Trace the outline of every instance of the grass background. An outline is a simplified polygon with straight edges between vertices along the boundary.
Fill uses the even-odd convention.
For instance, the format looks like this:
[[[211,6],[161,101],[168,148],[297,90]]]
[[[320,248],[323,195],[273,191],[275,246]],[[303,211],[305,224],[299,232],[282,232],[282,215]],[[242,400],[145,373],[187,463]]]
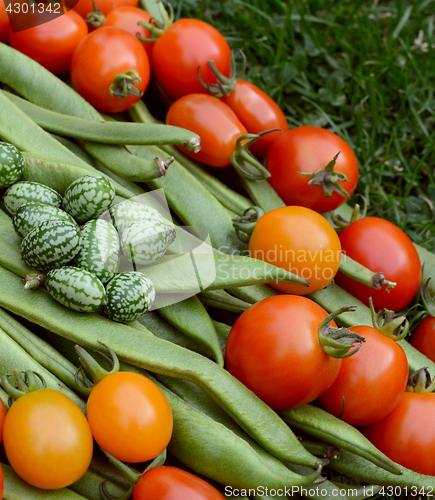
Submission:
[[[340,135],[353,147],[360,164],[360,177],[357,192],[365,196],[369,204],[369,214],[386,218],[399,225],[416,242],[435,252],[435,183],[434,179],[435,145],[433,130],[435,119],[435,100],[434,95],[435,63],[435,0],[398,1],[328,0],[294,0],[287,2],[275,0],[220,0],[170,0],[177,17],[195,17],[206,21],[218,28],[234,49],[243,49],[249,65],[245,77],[259,86],[275,99],[286,112],[290,126],[309,124],[326,127]]]

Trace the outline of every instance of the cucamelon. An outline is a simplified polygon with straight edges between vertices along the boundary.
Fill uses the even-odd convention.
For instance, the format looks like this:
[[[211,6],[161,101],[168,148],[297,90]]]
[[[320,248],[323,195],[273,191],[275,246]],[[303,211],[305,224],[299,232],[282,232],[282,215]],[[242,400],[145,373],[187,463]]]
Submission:
[[[0,143],[0,188],[6,187],[10,186],[19,180],[22,174],[24,166],[24,160],[21,153],[14,145],[7,143]]]
[[[6,208],[11,215],[14,215],[16,211],[22,204],[30,202],[38,202],[56,207],[60,207],[62,203],[62,195],[50,187],[37,182],[27,181],[20,181],[9,187],[4,196],[4,203]]]
[[[129,200],[127,200],[113,206],[109,211],[110,219],[112,223],[120,234],[131,224],[134,222],[142,220],[154,220],[162,222],[168,222],[157,210],[144,204]]]

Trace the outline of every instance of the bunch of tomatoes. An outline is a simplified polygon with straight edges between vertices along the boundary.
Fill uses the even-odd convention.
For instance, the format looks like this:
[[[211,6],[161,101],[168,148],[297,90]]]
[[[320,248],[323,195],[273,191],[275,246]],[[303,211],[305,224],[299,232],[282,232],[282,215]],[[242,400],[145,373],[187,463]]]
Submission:
[[[85,21],[93,9],[91,0],[80,0],[74,7],[52,21],[19,31],[19,15],[10,19],[0,9],[0,40],[25,53],[56,74],[70,73],[72,85],[97,110],[112,113],[126,111],[141,99],[152,77],[168,106],[166,123],[188,129],[202,137],[200,153],[183,152],[210,167],[225,168],[231,165],[238,150],[249,144],[248,154],[260,161],[270,176],[268,181],[286,205],[267,212],[259,218],[249,242],[250,255],[281,267],[305,278],[311,286],[270,284],[283,294],[265,299],[252,306],[238,318],[231,329],[226,348],[226,366],[229,371],[275,410],[287,409],[317,400],[325,410],[360,428],[368,438],[393,460],[422,473],[435,475],[435,464],[423,459],[435,442],[435,435],[418,433],[427,415],[434,415],[432,394],[405,393],[408,379],[408,359],[399,344],[369,326],[357,325],[344,334],[324,309],[304,295],[322,290],[334,281],[368,306],[370,297],[376,310],[383,308],[397,312],[409,305],[420,289],[422,273],[420,259],[411,241],[403,231],[388,221],[374,217],[366,217],[353,221],[338,234],[321,214],[335,210],[353,194],[358,182],[358,162],[349,144],[329,130],[311,126],[288,128],[286,117],[277,104],[259,88],[234,74],[231,49],[222,35],[207,23],[193,19],[170,20],[170,15],[161,26],[133,0],[114,6],[111,0],[96,0],[95,5],[105,17],[96,28]],[[339,266],[344,254],[375,272],[381,272],[396,285],[391,291],[370,288],[339,272]],[[120,431],[112,431],[108,442],[104,441],[107,421],[92,418],[92,394],[88,404],[88,421],[96,442],[116,457],[118,445],[124,447],[127,441]],[[427,355],[430,336],[434,337],[433,317],[422,325],[415,342]],[[4,428],[5,450],[12,463],[12,452],[8,453],[13,414],[19,411],[21,397],[7,415]],[[349,351],[336,355],[333,341],[342,338],[351,339]],[[86,422],[83,440],[87,465],[91,456],[92,440]],[[148,457],[134,457],[120,452],[119,459],[133,462],[146,460],[156,455],[163,444],[159,444]],[[165,409],[167,428],[163,442],[170,439],[170,410]],[[360,348],[350,347],[359,337]],[[412,456],[408,451],[411,442],[415,451]],[[393,439],[400,432],[401,440]]]

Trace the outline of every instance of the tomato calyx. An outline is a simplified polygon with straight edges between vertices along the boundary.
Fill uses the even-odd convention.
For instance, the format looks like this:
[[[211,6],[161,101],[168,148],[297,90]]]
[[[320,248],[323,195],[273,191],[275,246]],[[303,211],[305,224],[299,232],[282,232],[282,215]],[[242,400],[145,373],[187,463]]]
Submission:
[[[361,218],[365,218],[367,213],[367,201],[365,197],[361,195],[357,195],[362,199],[362,204],[355,204],[351,215],[350,220],[347,220],[343,217],[333,211],[330,214],[332,222],[338,227],[337,231],[344,229],[350,225],[353,222]]]
[[[110,370],[105,369],[84,349],[80,346],[76,344],[75,349],[82,364],[78,369],[75,375],[75,381],[82,391],[83,391],[89,395],[95,385],[106,377],[119,371],[120,367],[119,361],[117,355],[110,347],[99,341],[100,344],[108,350],[108,355],[100,351],[94,351],[95,353],[100,355],[110,366]],[[84,374],[84,368],[92,376],[92,383]],[[82,382],[78,377],[82,374],[83,378]]]
[[[170,27],[174,22],[175,17],[173,8],[171,4],[167,2],[157,2],[157,8],[158,6],[160,20],[155,18],[151,18],[149,22],[139,21],[138,20],[138,24],[142,26],[149,31],[152,36],[158,37],[164,34]],[[143,39],[137,35],[139,40],[143,42],[154,42],[157,38]],[[165,5],[168,7],[166,11]]]
[[[358,282],[377,290],[381,288],[386,285],[388,293],[397,283],[387,280],[382,272],[373,272],[367,268],[351,258],[343,252],[341,255],[340,266],[340,272]]]
[[[408,384],[405,392],[413,392],[421,394],[432,393],[435,389],[435,377],[432,381],[429,371],[427,367],[424,367],[417,370],[410,375],[408,379]]]
[[[409,331],[409,327],[410,327],[408,319],[404,315],[396,317],[394,311],[383,308],[376,313],[374,309],[372,298],[370,296],[369,301],[373,326],[377,331],[393,340],[398,341],[406,337]]]
[[[340,153],[340,150],[325,167],[320,169],[315,172],[297,172],[297,173],[306,177],[311,178],[307,185],[317,185],[322,186],[325,197],[331,197],[334,191],[347,198],[350,198],[350,194],[341,186],[340,182],[349,180],[345,174],[335,170],[336,161]]]
[[[237,236],[243,243],[248,243],[252,233],[255,227],[257,222],[262,215],[264,215],[264,211],[260,207],[252,206],[245,210],[242,215],[233,221],[233,226],[235,230]]]
[[[154,468],[163,466],[166,460],[166,448],[148,465],[142,474],[139,474],[104,450],[105,449],[100,448],[102,452],[106,455],[111,463],[115,465],[131,484],[130,488],[122,495],[117,497],[110,493],[107,488],[107,479],[100,484],[100,494],[104,500],[126,500],[130,499],[136,484],[146,472]]]
[[[280,129],[270,129],[257,134],[244,134],[237,139],[234,153],[231,156],[231,162],[234,168],[238,171],[240,175],[252,180],[259,180],[271,177],[270,172],[263,166],[261,162],[254,157],[247,149],[258,139],[262,136],[268,133],[278,131],[283,131]]]
[[[130,69],[123,73],[116,75],[112,84],[109,88],[109,93],[114,97],[122,99],[130,95],[137,97],[142,97],[143,91],[134,86],[136,84],[142,81],[137,71],[133,69]]]
[[[25,274],[22,280],[25,283],[24,288],[27,289],[36,289],[40,286],[43,286],[45,282],[46,277],[45,273],[41,273],[37,274],[33,274],[29,275]]]
[[[354,354],[360,349],[362,344],[366,340],[362,336],[344,327],[333,327],[330,325],[331,321],[344,312],[351,312],[355,310],[357,306],[344,306],[328,315],[322,322],[319,328],[319,340],[325,353],[335,358],[345,358]],[[358,345],[354,346],[356,342]],[[355,348],[351,350],[353,346]]]
[[[94,1],[93,3],[94,7],[93,8],[94,10],[87,15],[85,19],[86,24],[91,24],[93,27],[98,28],[102,26],[106,20],[106,16],[101,12],[99,8],[95,6]]]
[[[9,396],[8,402],[9,406],[12,406],[13,402],[25,394],[46,388],[46,383],[43,377],[38,373],[31,370],[23,371],[15,368],[12,373],[8,373],[2,376],[1,381],[2,386]]]

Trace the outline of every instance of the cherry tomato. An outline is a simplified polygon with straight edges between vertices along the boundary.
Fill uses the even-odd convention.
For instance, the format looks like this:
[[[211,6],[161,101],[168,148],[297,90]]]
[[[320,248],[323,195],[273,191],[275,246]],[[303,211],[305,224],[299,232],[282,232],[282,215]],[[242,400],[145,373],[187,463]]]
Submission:
[[[128,6],[121,7],[118,7],[110,11],[107,15],[104,24],[105,27],[111,26],[122,29],[131,33],[132,35],[150,39],[151,36],[148,30],[138,23],[140,21],[149,23],[152,17],[149,13],[140,8]],[[142,42],[143,46],[150,58],[153,46],[153,42]]]
[[[88,33],[87,25],[81,17],[75,11],[70,11],[53,19],[48,12],[46,16],[50,21],[38,24],[45,15],[38,12],[18,15],[13,19],[13,30],[10,31],[9,40],[11,46],[36,61],[54,74],[66,73],[69,69],[72,57],[76,48]]]
[[[288,129],[287,120],[282,110],[274,100],[253,83],[240,79],[236,83],[233,91],[227,96],[221,97],[221,100],[227,104],[236,114],[249,133],[257,134],[267,130],[279,128],[284,132]],[[262,157],[266,157],[272,145],[277,138],[281,136],[282,132],[277,131],[266,134],[255,141],[249,149],[255,156]]]
[[[173,424],[171,409],[163,393],[155,384],[145,377],[139,374],[131,372],[117,372],[106,377],[97,384],[92,390],[87,403],[87,416],[94,438],[98,445],[119,460],[134,463],[142,462],[154,458],[165,449],[171,437]]]
[[[201,139],[201,149],[197,154],[180,147],[187,155],[210,166],[221,168],[231,165],[231,156],[235,150],[237,138],[248,132],[233,111],[223,102],[219,98],[205,94],[189,94],[175,101],[170,107],[166,116],[166,124],[182,127],[198,134]]]
[[[429,315],[425,317],[416,330],[413,335],[410,342],[416,349],[422,353],[431,360],[435,362],[435,317]]]
[[[435,445],[435,427],[434,423],[435,405],[435,393],[422,394],[411,392],[405,392],[396,407],[383,419],[370,425],[361,427],[361,432],[382,452],[394,461],[407,468],[422,474],[435,475],[435,456],[433,452]]]
[[[373,289],[339,273],[336,277],[336,283],[367,305],[371,296],[376,310],[383,308],[399,311],[410,303],[419,289],[422,273],[420,260],[417,252],[411,240],[402,230],[392,223],[384,219],[373,217],[368,217],[354,221],[339,234],[343,252],[353,259],[362,264],[374,272],[383,272],[387,280],[398,283],[389,293],[385,287],[379,290]]]
[[[10,22],[7,14],[5,5],[4,0],[0,0],[0,43],[2,43],[7,44],[9,40]]]
[[[34,392],[30,392],[17,399],[6,414],[3,431],[3,439],[5,452],[9,462],[14,470],[23,480],[36,487],[44,489],[56,489],[66,487],[76,481],[85,473],[91,462],[93,450],[93,441],[91,432],[86,418],[77,405],[65,395],[52,389],[42,389]]]
[[[221,34],[213,27],[207,23],[196,19],[180,19],[171,25],[169,29],[155,41],[151,59],[152,70],[158,84],[172,101],[185,95],[195,93],[208,93],[197,77],[198,66],[201,79],[206,83],[216,83],[216,77],[209,68],[208,61],[213,60],[217,68],[223,75],[228,77],[230,72],[231,52],[229,45]]]
[[[287,409],[309,403],[325,392],[332,384],[338,375],[342,360],[332,357],[325,353],[319,341],[319,327],[328,314],[322,307],[307,298],[294,295],[277,295],[260,301],[241,314],[231,329],[226,346],[225,360],[228,371],[250,389],[273,409]],[[331,326],[337,326],[332,321]]]
[[[341,256],[341,250],[340,241],[335,231],[325,218],[312,210],[302,207],[290,206],[275,209],[264,214],[257,222],[249,242],[249,248],[250,256],[275,265],[306,279],[310,283],[310,287],[304,287],[300,285],[269,283],[275,288],[283,292],[301,295],[309,294],[323,288],[332,281],[337,272]]]
[[[344,410],[340,418],[347,423],[354,425],[365,425],[373,423],[383,418],[392,411],[399,401],[406,388],[408,377],[408,364],[406,356],[401,346],[391,339],[369,326],[359,326],[349,329],[365,337],[365,342],[358,353],[342,360],[342,364],[338,376],[332,386],[318,399],[325,410],[337,417],[339,416],[342,410],[344,399]]]
[[[355,191],[358,179],[358,165],[356,157],[349,145],[340,137],[334,133],[324,128],[311,126],[303,126],[294,128],[283,133],[273,144],[268,154],[266,167],[271,174],[269,182],[287,205],[297,205],[307,207],[321,213],[333,210],[345,202],[347,198],[334,191],[330,197],[325,196],[323,188],[318,185],[308,185],[310,179],[297,172],[312,173],[325,168],[339,152],[334,170],[346,175],[348,181],[340,181],[340,185],[351,195]]]
[[[99,10],[102,14],[106,15],[112,10],[119,7],[126,6],[134,7],[138,7],[139,3],[139,0],[95,0],[95,5]],[[84,20],[89,13],[93,12],[93,5],[92,0],[80,0],[73,6],[73,10],[74,10],[81,15]],[[66,0],[66,4],[68,5],[68,0]]]
[[[2,442],[3,438],[3,432],[4,422],[6,415],[6,409],[4,404],[2,400],[0,400],[0,443]]]
[[[148,85],[150,77],[150,69],[148,57],[140,41],[133,35],[122,29],[111,27],[102,27],[89,34],[78,46],[73,56],[70,69],[72,82],[78,93],[97,109],[104,112],[121,112],[127,110],[140,100],[139,96],[128,95],[123,98],[114,97],[109,93],[109,89],[113,82],[116,75],[124,73],[128,70],[136,70],[142,82],[133,85],[144,92]]]

